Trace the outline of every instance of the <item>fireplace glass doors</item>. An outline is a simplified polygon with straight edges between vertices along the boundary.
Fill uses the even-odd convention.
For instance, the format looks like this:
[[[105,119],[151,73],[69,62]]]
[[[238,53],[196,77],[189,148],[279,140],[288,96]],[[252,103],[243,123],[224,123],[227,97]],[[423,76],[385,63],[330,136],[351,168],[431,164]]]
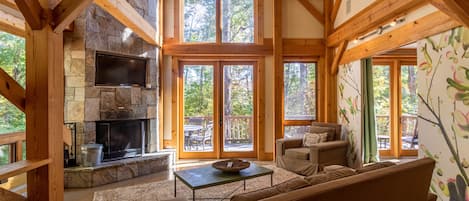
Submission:
[[[124,121],[102,121],[96,122],[96,143],[103,145],[103,161],[107,161],[120,159],[138,156],[142,155],[142,151],[145,144],[144,136],[148,129],[147,120],[126,120]]]

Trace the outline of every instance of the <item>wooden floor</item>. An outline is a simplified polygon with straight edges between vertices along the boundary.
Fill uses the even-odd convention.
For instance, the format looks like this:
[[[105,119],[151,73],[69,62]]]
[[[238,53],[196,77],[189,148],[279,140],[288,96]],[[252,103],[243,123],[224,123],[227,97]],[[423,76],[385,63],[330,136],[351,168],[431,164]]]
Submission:
[[[93,188],[81,189],[65,189],[64,196],[64,201],[91,201],[93,198],[93,192],[121,187],[134,185],[173,179],[173,170],[177,170],[189,168],[198,166],[211,164],[215,160],[181,160],[176,162],[176,164],[168,170],[162,172],[144,176],[120,182],[102,186]],[[273,164],[273,162],[260,162],[263,164]]]

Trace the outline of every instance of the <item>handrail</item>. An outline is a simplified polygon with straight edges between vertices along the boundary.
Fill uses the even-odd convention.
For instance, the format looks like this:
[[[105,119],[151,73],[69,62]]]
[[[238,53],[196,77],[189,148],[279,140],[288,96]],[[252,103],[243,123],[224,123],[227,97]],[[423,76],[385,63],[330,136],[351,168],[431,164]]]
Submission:
[[[25,132],[15,132],[17,133],[1,134],[0,135],[0,145],[4,145],[13,144],[20,141],[24,141],[25,139]]]
[[[43,160],[25,160],[5,165],[1,166],[0,167],[0,180],[6,179],[11,177],[16,176],[41,167],[49,164],[53,160],[49,159],[45,159]]]

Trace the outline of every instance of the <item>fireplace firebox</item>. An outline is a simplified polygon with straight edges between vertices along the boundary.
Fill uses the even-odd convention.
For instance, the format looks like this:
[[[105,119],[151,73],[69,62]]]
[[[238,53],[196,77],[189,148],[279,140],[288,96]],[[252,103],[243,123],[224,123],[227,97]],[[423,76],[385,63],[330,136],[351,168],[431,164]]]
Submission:
[[[103,161],[107,161],[116,160],[133,157],[141,156],[146,146],[145,137],[148,130],[148,120],[120,120],[116,121],[100,121],[96,122],[96,144],[103,144]]]

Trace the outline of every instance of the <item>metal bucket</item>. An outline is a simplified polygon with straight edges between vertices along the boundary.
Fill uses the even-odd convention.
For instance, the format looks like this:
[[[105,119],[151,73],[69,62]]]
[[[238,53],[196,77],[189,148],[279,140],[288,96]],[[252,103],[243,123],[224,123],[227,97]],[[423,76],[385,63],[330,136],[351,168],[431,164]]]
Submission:
[[[103,156],[102,152],[103,146],[104,145],[98,144],[84,144],[82,145],[81,146],[81,150],[82,162],[84,167],[91,167],[99,165],[101,163]]]

